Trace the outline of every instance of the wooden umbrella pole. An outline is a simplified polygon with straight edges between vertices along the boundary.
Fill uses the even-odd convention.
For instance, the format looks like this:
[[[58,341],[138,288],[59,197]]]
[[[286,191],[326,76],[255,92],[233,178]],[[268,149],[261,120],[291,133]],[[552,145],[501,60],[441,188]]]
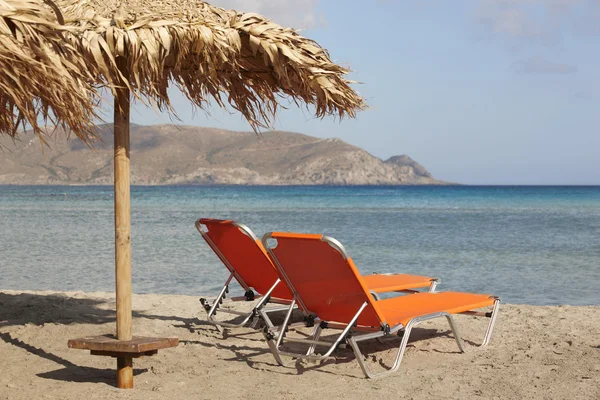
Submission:
[[[114,88],[114,201],[115,227],[115,265],[116,287],[116,338],[104,335],[68,340],[68,347],[89,350],[92,355],[99,356],[117,357],[117,386],[121,389],[133,388],[133,358],[155,355],[159,350],[178,346],[178,338],[150,337],[132,337],[132,301],[131,278],[130,195],[130,92],[126,84],[122,87]],[[130,71],[127,58],[117,56],[116,63],[125,82],[130,79]]]
[[[126,87],[116,88],[116,96],[114,102],[114,196],[115,228],[116,301],[117,321],[117,340],[132,340],[131,272],[130,206],[130,90]],[[131,357],[117,357],[117,387],[122,388],[133,388],[133,369]],[[126,58],[119,56],[116,60],[119,68],[125,79],[129,79],[129,70]]]

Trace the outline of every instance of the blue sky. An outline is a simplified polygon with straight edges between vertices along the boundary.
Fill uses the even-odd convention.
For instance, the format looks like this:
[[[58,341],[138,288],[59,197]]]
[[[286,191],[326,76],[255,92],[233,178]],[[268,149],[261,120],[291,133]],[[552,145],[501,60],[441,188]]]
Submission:
[[[322,137],[338,137],[384,159],[396,154],[407,154],[422,164],[439,179],[469,184],[600,184],[600,113],[598,97],[600,64],[600,0],[518,0],[405,1],[383,0],[361,1],[321,0],[214,0],[211,4],[261,13],[284,25],[302,28],[302,34],[315,40],[329,50],[334,61],[352,67],[351,79],[363,82],[355,87],[368,101],[370,109],[360,113],[356,120],[314,119],[306,109],[293,108],[280,113],[274,128]],[[214,109],[208,117],[201,111],[193,111],[181,94],[173,92],[173,100],[182,124],[217,127],[234,130],[250,130],[249,125],[239,116]],[[137,105],[131,121],[142,124],[171,123],[171,118]]]

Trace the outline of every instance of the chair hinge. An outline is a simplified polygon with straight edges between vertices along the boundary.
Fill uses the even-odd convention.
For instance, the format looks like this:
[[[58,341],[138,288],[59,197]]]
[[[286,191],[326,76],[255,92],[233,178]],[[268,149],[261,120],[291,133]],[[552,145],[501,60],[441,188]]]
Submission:
[[[199,300],[204,309],[208,312],[209,310],[210,312],[211,307],[207,300],[204,298],[200,298]]]
[[[308,327],[313,327],[315,324],[315,316],[313,315],[307,315],[309,316],[305,316],[304,319],[307,328]]]
[[[391,329],[390,327],[387,323],[381,326],[381,331],[386,335],[390,334]]]

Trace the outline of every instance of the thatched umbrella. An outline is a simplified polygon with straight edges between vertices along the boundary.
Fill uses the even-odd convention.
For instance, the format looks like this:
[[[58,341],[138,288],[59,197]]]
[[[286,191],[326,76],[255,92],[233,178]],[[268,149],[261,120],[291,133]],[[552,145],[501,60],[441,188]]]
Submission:
[[[61,27],[58,21],[61,15],[44,6],[43,0],[0,0],[0,134],[6,134],[12,137],[17,137],[19,125],[26,129],[28,124],[43,142],[46,131],[38,121],[50,122],[73,132],[86,143],[95,135],[93,127],[94,120],[95,92],[89,81],[93,71],[89,71],[86,61],[79,52],[65,42],[63,35],[66,31],[73,33],[73,29]]]
[[[364,107],[362,98],[351,89],[344,76],[348,71],[332,62],[327,52],[316,43],[297,34],[294,30],[282,27],[259,15],[226,10],[195,0],[137,0],[127,1],[105,0],[56,0],[68,26],[76,27],[81,34],[67,35],[69,43],[100,70],[102,82],[112,89],[114,94],[115,218],[117,333],[114,348],[131,342],[130,186],[129,123],[131,92],[137,98],[147,101],[162,110],[172,111],[167,90],[171,84],[180,89],[196,107],[205,108],[210,99],[223,107],[230,105],[244,116],[255,130],[269,125],[282,99],[312,105],[317,117],[334,114],[340,117],[355,115],[355,111]],[[132,387],[132,364],[130,355],[107,350],[105,338],[77,342],[71,341],[72,347],[94,349],[101,354],[118,356],[118,387]]]

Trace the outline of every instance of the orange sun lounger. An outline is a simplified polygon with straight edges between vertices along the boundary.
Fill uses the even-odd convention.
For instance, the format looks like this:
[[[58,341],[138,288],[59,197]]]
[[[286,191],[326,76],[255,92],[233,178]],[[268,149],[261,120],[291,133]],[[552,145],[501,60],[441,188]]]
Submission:
[[[282,355],[299,359],[320,360],[328,358],[341,342],[350,344],[365,376],[371,378],[388,375],[399,368],[412,328],[420,322],[441,317],[447,318],[460,351],[464,352],[464,346],[452,316],[459,313],[491,318],[481,347],[489,343],[499,308],[500,299],[490,295],[453,292],[420,293],[375,301],[370,294],[364,278],[359,274],[352,260],[337,240],[321,235],[298,234],[276,232],[266,234],[262,240],[281,277],[294,295],[282,327],[276,328],[265,327],[263,332],[276,361],[283,365]],[[359,347],[360,342],[371,339],[380,339],[395,334],[403,335],[394,363],[388,370],[376,373],[371,372]],[[315,326],[309,338],[292,338],[286,333],[296,325]],[[289,324],[292,308],[296,305],[307,314],[305,319],[311,324]],[[285,338],[285,342],[306,344],[308,350],[298,353],[279,349]],[[342,331],[333,342],[319,340],[321,333],[324,329],[337,329]],[[327,350],[319,355],[315,354],[316,346],[325,346]],[[473,310],[493,306],[492,312],[478,312]]]
[[[230,220],[222,220],[203,218],[196,221],[196,227],[207,243],[227,268],[230,274],[218,296],[212,304],[205,299],[200,300],[208,315],[208,321],[216,326],[220,330],[224,327],[237,327],[245,325],[251,320],[253,327],[258,320],[259,311],[273,311],[285,309],[293,301],[293,296],[285,283],[281,283],[277,271],[259,239],[255,235],[248,227]],[[428,287],[430,291],[434,291],[439,280],[429,277],[404,274],[375,274],[362,277],[368,289],[375,298],[379,298],[378,293],[391,292],[416,292],[415,289]],[[249,313],[220,308],[229,291],[229,286],[234,277],[246,293],[242,296],[229,299],[235,301],[256,301]],[[244,317],[240,323],[235,324],[214,319],[217,311]],[[276,308],[263,309],[268,302],[281,305]],[[267,314],[263,313],[263,317],[269,327],[274,327]]]

